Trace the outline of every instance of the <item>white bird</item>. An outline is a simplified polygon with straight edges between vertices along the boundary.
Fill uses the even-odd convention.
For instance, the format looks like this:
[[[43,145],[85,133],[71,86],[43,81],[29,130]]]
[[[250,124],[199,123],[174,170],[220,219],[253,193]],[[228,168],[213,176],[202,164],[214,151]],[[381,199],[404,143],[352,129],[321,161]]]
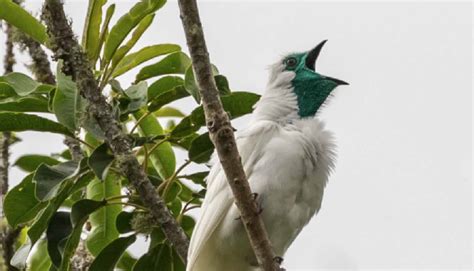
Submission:
[[[314,66],[325,40],[308,52],[289,54],[272,66],[269,81],[266,90],[257,104],[248,127],[237,134],[236,139],[242,161],[252,192],[256,193],[263,209],[261,216],[276,254],[282,257],[303,228],[320,209],[324,190],[335,161],[335,147],[332,134],[324,128],[323,122],[314,117],[334,88],[347,82],[315,73]],[[216,162],[211,169],[207,182],[207,193],[202,206],[202,212],[193,232],[189,249],[187,271],[242,271],[259,270],[257,261],[239,217],[239,213],[220,163]]]

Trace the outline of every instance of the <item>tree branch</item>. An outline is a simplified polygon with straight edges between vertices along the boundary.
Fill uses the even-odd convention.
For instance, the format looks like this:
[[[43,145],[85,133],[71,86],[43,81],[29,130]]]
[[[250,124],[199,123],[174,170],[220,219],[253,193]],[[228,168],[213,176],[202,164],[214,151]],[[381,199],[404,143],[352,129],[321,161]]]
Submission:
[[[20,45],[20,49],[27,50],[32,60],[32,64],[28,66],[34,75],[37,80],[42,83],[54,85],[56,84],[56,80],[51,68],[50,62],[46,53],[41,46],[41,44],[29,37],[25,34],[18,31],[17,36],[17,41]],[[63,142],[68,148],[71,154],[73,161],[79,161],[85,156],[78,141],[71,137],[66,137]]]
[[[13,32],[12,26],[8,24],[6,24],[6,30],[5,32],[7,36],[6,41],[6,50],[4,58],[4,72],[5,74],[9,73],[13,71],[13,67],[15,63],[15,59],[13,49],[13,35],[12,30]]]
[[[19,44],[21,49],[27,50],[33,62],[29,67],[31,71],[35,76],[38,81],[42,83],[54,85],[56,84],[55,77],[51,69],[47,54],[42,48],[40,43],[27,36],[26,34],[19,32],[16,39]]]
[[[197,5],[195,0],[178,0],[183,26],[191,56],[194,72],[200,89],[207,125],[211,139],[216,148],[216,150],[230,186],[234,195],[235,202],[241,214],[241,218],[246,229],[252,246],[259,263],[264,269],[269,271],[280,270],[280,266],[281,258],[275,256],[274,252],[258,210],[257,204],[252,197],[252,193],[244,171],[238,151],[232,127],[227,114],[223,109],[214,78],[212,74],[208,51],[206,47],[203,30],[201,24]]]
[[[0,136],[0,185],[1,183],[0,194],[1,200],[3,200],[3,198],[6,194],[8,192],[9,186],[9,154],[9,150],[11,139],[11,133],[9,132],[3,132]]]
[[[82,96],[86,98],[89,103],[88,108],[97,121],[100,127],[105,133],[106,141],[112,150],[116,160],[125,174],[138,192],[143,202],[149,209],[153,220],[160,225],[164,233],[179,255],[185,262],[187,253],[189,242],[184,232],[177,222],[171,214],[163,200],[157,195],[154,187],[136,158],[133,154],[131,144],[131,140],[124,132],[119,122],[115,118],[113,114],[111,105],[107,103],[105,97],[99,92],[98,83],[94,76],[87,58],[77,41],[65,15],[62,3],[58,0],[46,0],[43,9],[42,19],[46,22],[48,33],[51,39],[53,51],[56,59],[62,59],[64,63],[63,68],[64,73],[71,76],[75,81]]]

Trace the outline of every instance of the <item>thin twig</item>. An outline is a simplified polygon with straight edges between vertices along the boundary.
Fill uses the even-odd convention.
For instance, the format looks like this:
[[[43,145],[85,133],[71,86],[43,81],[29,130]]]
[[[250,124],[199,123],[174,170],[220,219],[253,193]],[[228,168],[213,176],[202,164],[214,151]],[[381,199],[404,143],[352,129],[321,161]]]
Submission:
[[[266,231],[256,203],[253,199],[251,190],[241,163],[232,127],[227,114],[223,109],[211,68],[209,56],[206,45],[197,5],[196,0],[179,0],[180,15],[192,61],[192,65],[196,79],[198,83],[204,109],[207,127],[212,141],[216,148],[217,153],[226,176],[234,196],[236,204],[241,214],[243,224],[249,236],[250,242],[260,265],[266,271],[273,271],[280,270],[280,264],[281,258],[276,257]]]
[[[158,191],[160,192],[163,188],[162,189],[162,185],[164,185],[164,189],[162,195],[163,198],[166,198],[166,196],[170,189],[172,185],[177,178],[176,178],[179,173],[187,166],[191,163],[191,160],[186,160],[173,174],[173,175],[164,182],[158,187]]]
[[[105,201],[111,201],[121,199],[125,199],[123,198],[129,199],[130,197],[130,195],[120,195],[118,196],[113,196],[105,199]]]
[[[140,196],[143,203],[149,210],[153,221],[159,225],[168,239],[182,259],[186,261],[189,240],[181,227],[174,218],[164,202],[157,194],[153,185],[140,165],[132,150],[132,140],[123,130],[120,122],[116,119],[111,106],[101,93],[87,57],[78,43],[64,12],[61,0],[45,0],[42,17],[46,24],[51,43],[51,47],[56,59],[63,59],[63,72],[67,75],[71,75],[81,94],[88,102],[88,109],[96,119],[99,126],[105,135],[105,140],[110,147],[119,166],[123,171]]]
[[[170,139],[167,137],[159,141],[148,150],[145,143],[145,145],[143,145],[143,148],[145,152],[145,159],[143,163],[143,167],[146,169],[147,168],[146,166],[148,162],[149,157],[152,153],[154,151],[162,144],[168,141]]]
[[[116,202],[107,202],[107,205],[124,205],[134,207],[138,209],[149,211],[148,210],[146,207],[133,203],[127,202],[118,201]]]
[[[152,112],[148,111],[138,119],[135,124],[132,128],[129,133],[132,134],[133,134],[133,133],[138,127],[142,120],[149,116]]]
[[[74,138],[74,139],[83,144],[92,150],[96,148],[94,146],[90,144],[78,137]]]

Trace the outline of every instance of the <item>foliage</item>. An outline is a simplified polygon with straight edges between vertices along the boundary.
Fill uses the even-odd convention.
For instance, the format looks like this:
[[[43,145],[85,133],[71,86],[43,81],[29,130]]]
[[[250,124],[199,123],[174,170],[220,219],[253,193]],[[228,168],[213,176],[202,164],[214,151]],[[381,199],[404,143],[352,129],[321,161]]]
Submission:
[[[117,268],[128,270],[185,270],[184,264],[166,240],[158,225],[149,220],[148,211],[121,172],[94,119],[88,115],[87,103],[78,92],[75,81],[61,72],[61,63],[57,63],[56,86],[41,84],[25,74],[11,73],[0,78],[0,131],[32,131],[57,133],[80,140],[85,156],[81,161],[72,161],[69,153],[45,155],[29,154],[20,157],[13,165],[28,173],[21,183],[11,189],[4,201],[4,211],[9,225],[14,228],[24,226],[28,237],[19,246],[12,263],[21,268],[27,266],[29,270],[71,270],[71,260],[81,240],[86,241],[88,251],[95,257],[89,270],[113,270]],[[192,163],[201,164],[209,162],[213,147],[207,133],[202,133],[200,128],[205,125],[203,110],[199,105],[187,115],[171,105],[177,100],[192,97],[199,104],[200,99],[189,57],[175,44],[155,44],[131,50],[153,22],[157,11],[165,4],[165,0],[141,0],[118,19],[116,25],[108,26],[115,13],[115,4],[107,5],[106,0],[90,0],[82,38],[82,45],[95,71],[101,90],[109,90],[109,99],[117,118],[134,140],[134,150],[149,177],[186,234],[191,235],[195,222],[186,212],[200,204],[205,190],[206,171],[183,174],[182,169]],[[45,27],[23,9],[9,0],[0,0],[0,17],[44,45],[48,45]],[[225,109],[233,119],[249,113],[260,96],[247,92],[232,92],[227,79],[214,67],[214,74]],[[148,251],[138,259],[134,259],[125,250],[136,241],[138,235],[147,235],[151,242]],[[123,88],[117,78],[150,60],[154,63],[143,66],[136,75],[134,84]],[[188,161],[178,161],[181,166],[177,168],[175,151],[178,147],[188,153]],[[170,118],[174,121],[163,128],[162,123]],[[40,117],[37,112],[45,113]]]

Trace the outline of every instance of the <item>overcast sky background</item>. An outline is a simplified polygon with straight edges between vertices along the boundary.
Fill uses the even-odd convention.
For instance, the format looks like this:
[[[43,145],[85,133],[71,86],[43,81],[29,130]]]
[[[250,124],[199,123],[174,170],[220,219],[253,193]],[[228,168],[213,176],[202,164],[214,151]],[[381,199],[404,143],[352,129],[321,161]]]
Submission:
[[[284,265],[289,270],[313,270],[317,268],[364,269],[412,269],[425,268],[470,269],[472,256],[472,171],[472,129],[471,103],[472,99],[472,7],[470,3],[414,3],[270,2],[200,2],[201,16],[212,61],[229,80],[232,89],[262,93],[267,80],[267,66],[287,52],[308,50],[324,39],[329,39],[316,66],[319,72],[350,82],[350,86],[338,88],[332,100],[320,115],[336,135],[338,144],[338,159],[335,173],[331,177],[320,212],[303,231],[286,255]],[[187,51],[176,4],[171,0],[157,15],[152,28],[135,48],[165,42],[179,44]],[[23,141],[12,148],[13,159],[25,153],[49,153],[64,150],[61,137],[36,133],[22,133]],[[76,33],[81,34],[87,7],[86,1],[66,1],[66,11],[71,16]],[[133,2],[119,0],[114,19],[129,9]],[[185,112],[190,112],[196,105],[188,98],[176,105]],[[12,183],[18,183],[24,174],[13,168],[11,172]],[[28,9],[38,13],[41,1],[29,1],[26,5]],[[29,60],[23,56],[16,67],[17,71],[25,71],[23,64]],[[133,80],[136,71],[121,79],[127,83]],[[237,128],[245,127],[245,118],[234,123]],[[0,39],[0,52],[4,51],[4,35]],[[140,246],[134,246],[135,254],[143,250]]]

